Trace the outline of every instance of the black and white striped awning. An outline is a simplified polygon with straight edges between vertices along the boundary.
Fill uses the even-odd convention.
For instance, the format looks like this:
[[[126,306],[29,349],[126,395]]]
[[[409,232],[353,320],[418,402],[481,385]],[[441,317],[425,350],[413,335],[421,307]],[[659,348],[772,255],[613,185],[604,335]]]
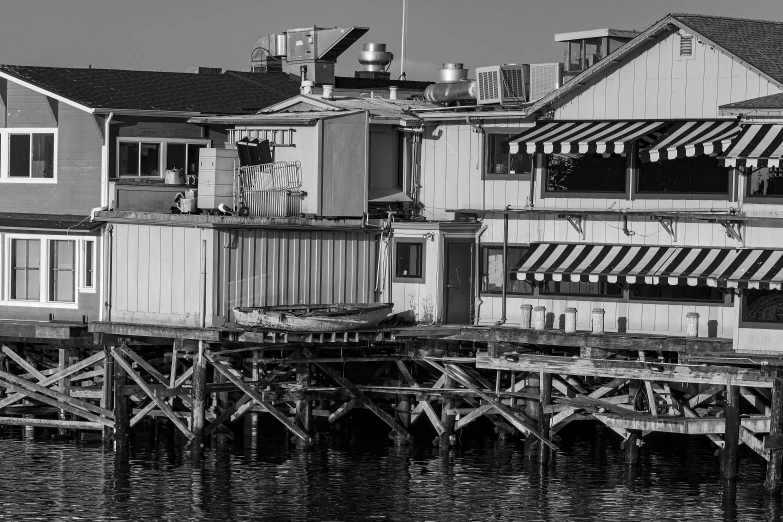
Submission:
[[[597,281],[700,286],[708,286],[780,289],[783,282],[783,250],[645,246],[541,243],[532,245],[516,269],[518,279],[568,281]]]
[[[725,166],[730,167],[778,167],[783,156],[783,124],[751,124],[745,126],[725,155]]]
[[[504,145],[512,155],[523,150],[530,154],[538,152],[549,153],[597,153],[601,154],[612,153],[621,154],[636,140],[647,138],[652,144],[654,133],[669,123],[661,121],[579,121],[575,122],[551,121],[542,122],[520,134],[509,139]]]
[[[678,157],[690,157],[702,154],[711,155],[720,153],[728,149],[741,130],[736,121],[686,121],[678,123],[667,129],[665,133],[653,144],[640,152],[641,160],[654,162],[660,159],[674,159]]]

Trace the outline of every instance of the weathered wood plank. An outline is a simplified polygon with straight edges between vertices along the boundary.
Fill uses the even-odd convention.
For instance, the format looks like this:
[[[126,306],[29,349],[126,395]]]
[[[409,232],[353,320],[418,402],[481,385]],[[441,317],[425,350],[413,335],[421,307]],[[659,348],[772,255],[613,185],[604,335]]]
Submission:
[[[62,428],[88,430],[102,430],[104,425],[96,422],[90,422],[66,420],[31,418],[7,417],[0,417],[0,425],[31,426],[53,428]]]
[[[518,361],[511,361],[501,358],[490,359],[484,351],[476,355],[476,367],[481,369],[506,370],[537,372],[544,370],[550,373],[645,380],[650,381],[699,383],[710,384],[724,384],[730,379],[733,384],[768,388],[772,387],[772,379],[769,374],[758,370],[737,367],[685,365],[652,361],[642,362],[636,361],[577,359],[562,357],[527,355],[520,355]]]

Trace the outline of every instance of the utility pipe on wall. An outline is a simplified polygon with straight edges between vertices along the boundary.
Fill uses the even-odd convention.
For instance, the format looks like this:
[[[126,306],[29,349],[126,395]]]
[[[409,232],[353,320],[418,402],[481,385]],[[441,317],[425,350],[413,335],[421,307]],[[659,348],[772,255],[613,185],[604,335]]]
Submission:
[[[484,225],[476,232],[475,239],[476,252],[475,257],[475,290],[476,294],[475,299],[475,311],[474,324],[478,326],[480,318],[480,310],[483,303],[481,296],[481,280],[480,255],[481,257],[480,248],[480,238],[489,226]]]

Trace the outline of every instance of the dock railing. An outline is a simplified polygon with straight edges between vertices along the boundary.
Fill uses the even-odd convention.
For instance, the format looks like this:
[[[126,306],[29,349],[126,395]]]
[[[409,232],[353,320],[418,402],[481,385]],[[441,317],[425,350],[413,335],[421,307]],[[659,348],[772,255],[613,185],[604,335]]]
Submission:
[[[240,207],[246,208],[249,217],[287,217],[301,214],[301,203],[306,193],[301,190],[302,186],[301,166],[299,161],[281,162],[241,167],[236,170],[236,185],[238,192]]]

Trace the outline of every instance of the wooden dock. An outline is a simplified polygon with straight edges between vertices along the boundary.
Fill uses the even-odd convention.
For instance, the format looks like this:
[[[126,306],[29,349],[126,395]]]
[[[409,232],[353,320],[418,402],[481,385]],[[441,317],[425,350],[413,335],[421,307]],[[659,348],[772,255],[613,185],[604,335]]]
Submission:
[[[621,437],[628,465],[636,463],[644,437],[657,432],[707,436],[721,453],[723,478],[737,477],[739,445],[744,444],[768,463],[767,488],[779,490],[783,444],[781,405],[783,358],[733,353],[730,340],[590,332],[538,331],[509,327],[400,326],[369,330],[320,333],[244,329],[236,325],[202,328],[98,322],[89,325],[0,321],[0,390],[0,424],[71,432],[98,430],[121,454],[129,445],[129,434],[146,423],[168,422],[178,430],[195,457],[220,438],[232,437],[239,427],[274,421],[285,427],[299,447],[308,448],[322,435],[339,429],[354,409],[366,409],[387,425],[396,444],[413,443],[416,423],[429,423],[436,437],[425,442],[447,449],[457,442],[457,433],[479,420],[490,423],[500,438],[523,437],[526,456],[546,465],[558,451],[558,433],[576,421],[598,421]]]

